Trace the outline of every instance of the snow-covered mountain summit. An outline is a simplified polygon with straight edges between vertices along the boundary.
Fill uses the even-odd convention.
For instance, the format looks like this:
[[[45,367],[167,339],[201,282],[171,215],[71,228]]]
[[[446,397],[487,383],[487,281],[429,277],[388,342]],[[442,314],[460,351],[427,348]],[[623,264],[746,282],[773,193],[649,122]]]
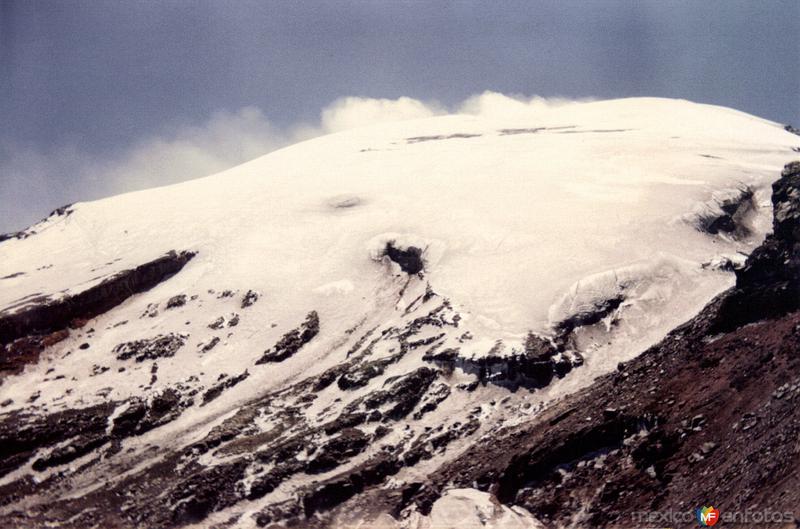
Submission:
[[[0,422],[16,432],[1,438],[0,486],[17,492],[0,510],[0,518],[83,528],[92,524],[161,527],[199,523],[242,527],[299,517],[309,521],[376,485],[396,494],[497,429],[533,419],[550,400],[582,387],[653,344],[734,283],[734,271],[772,228],[771,185],[800,142],[780,125],[724,108],[665,99],[629,99],[565,105],[510,117],[455,115],[359,128],[297,144],[208,178],[64,207],[37,225],[0,242],[0,337],[3,347]]]

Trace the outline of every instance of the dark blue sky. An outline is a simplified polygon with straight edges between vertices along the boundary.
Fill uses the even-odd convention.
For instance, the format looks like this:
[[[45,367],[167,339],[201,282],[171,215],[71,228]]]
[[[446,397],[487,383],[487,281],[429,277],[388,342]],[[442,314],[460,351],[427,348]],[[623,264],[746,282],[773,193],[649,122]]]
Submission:
[[[13,157],[15,148],[37,153],[41,160],[64,146],[101,159],[114,156],[147,136],[168,135],[179,127],[202,124],[215,112],[255,106],[278,127],[317,119],[320,109],[342,95],[395,98],[405,96],[452,105],[483,90],[530,95],[604,98],[646,95],[684,98],[729,106],[781,122],[800,124],[800,4],[797,0],[600,1],[497,2],[295,1],[142,1],[0,0],[0,156]],[[0,209],[10,210],[13,199],[17,213],[0,215],[0,232],[44,215],[32,192],[23,196],[9,191],[11,178],[20,178],[20,170],[0,177]],[[64,193],[49,193],[53,205],[96,194],[70,184],[71,175],[50,169],[54,174],[36,175],[39,187],[50,180]]]

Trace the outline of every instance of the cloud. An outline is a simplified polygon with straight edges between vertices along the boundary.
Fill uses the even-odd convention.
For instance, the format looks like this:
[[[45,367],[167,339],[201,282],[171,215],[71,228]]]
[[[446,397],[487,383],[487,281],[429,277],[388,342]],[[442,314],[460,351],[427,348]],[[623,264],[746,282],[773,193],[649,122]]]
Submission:
[[[37,221],[49,211],[66,203],[89,200],[140,189],[171,184],[216,173],[290,144],[317,136],[383,122],[425,118],[454,112],[496,117],[517,116],[570,101],[505,95],[493,92],[486,92],[470,97],[450,110],[437,102],[424,102],[413,98],[383,99],[348,97],[338,99],[322,109],[317,123],[300,123],[287,127],[276,127],[259,108],[246,107],[234,112],[217,111],[202,125],[180,127],[170,133],[144,138],[119,154],[100,157],[85,152],[73,145],[65,145],[46,152],[8,143],[0,144],[0,233],[20,229]]]
[[[110,175],[110,185],[117,191],[158,186],[215,173],[284,146],[294,141],[287,132],[273,126],[261,110],[253,107],[245,107],[234,113],[217,112],[202,126],[186,127],[178,129],[171,138],[157,137],[149,138],[133,146],[127,153],[116,159],[89,164],[85,176]]]
[[[484,117],[501,118],[513,118],[537,113],[550,108],[581,102],[590,101],[590,99],[577,100],[560,98],[527,97],[519,95],[506,95],[496,92],[486,91],[481,94],[475,95],[468,98],[457,107],[457,112],[465,114],[479,115]]]
[[[426,103],[412,98],[404,97],[395,100],[354,97],[345,97],[334,102],[322,111],[320,121],[320,128],[326,132],[335,132],[382,122],[426,118],[447,113],[445,109],[436,103]]]
[[[178,128],[169,137],[155,136],[143,139],[116,156],[99,157],[83,152],[73,145],[62,146],[45,153],[23,146],[6,143],[0,147],[0,232],[19,229],[34,222],[59,205],[80,200],[89,200],[129,191],[174,183],[218,172],[291,143],[293,139],[284,131],[274,127],[258,108],[248,107],[235,112],[216,112],[203,125]]]

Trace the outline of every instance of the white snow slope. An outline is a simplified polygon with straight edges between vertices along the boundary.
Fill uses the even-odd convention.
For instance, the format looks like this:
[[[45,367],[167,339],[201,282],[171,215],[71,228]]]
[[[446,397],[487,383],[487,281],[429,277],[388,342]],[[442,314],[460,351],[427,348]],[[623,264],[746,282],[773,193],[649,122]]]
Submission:
[[[237,403],[325,369],[344,358],[341,348],[356,325],[366,329],[397,317],[406,275],[381,255],[387,243],[424,248],[424,282],[454,305],[474,339],[463,345],[466,355],[485,355],[499,339],[512,351],[530,331],[548,335],[558,322],[622,291],[626,298],[612,317],[620,323],[586,332],[581,345],[587,363],[547,390],[550,396],[572,390],[652,344],[733,283],[733,274],[712,265],[727,257],[735,261],[761,241],[770,227],[769,188],[799,140],[775,123],[729,109],[677,100],[641,98],[570,104],[511,117],[455,115],[365,127],[306,141],[204,179],[74,205],[71,215],[54,217],[32,228],[37,234],[0,243],[0,309],[8,313],[25,308],[24,298],[36,294],[58,296],[78,292],[112,274],[154,259],[171,250],[198,252],[179,274],[148,292],[136,296],[86,325],[102,331],[91,337],[81,330],[43,356],[43,360],[0,384],[0,400],[14,399],[2,412],[24,407],[31,393],[42,392],[36,404],[50,410],[143,394],[197,377],[208,388],[220,374],[249,371],[252,376],[194,415],[184,416],[158,435],[165,437],[234,412]],[[158,381],[149,385],[150,370],[143,366],[118,372],[125,364],[110,352],[119,343],[168,332],[189,334],[189,345],[173,357],[159,361]],[[719,201],[743,187],[753,191],[755,207],[745,220],[750,232],[738,237],[706,234],[694,226],[700,213],[719,210]],[[312,309],[319,313],[320,335],[288,361],[254,368],[254,361]],[[226,289],[241,294],[252,289],[261,295],[233,332],[211,330],[206,326],[219,316],[229,319],[240,302],[218,297]],[[178,309],[164,310],[164,300],[179,293],[197,297]],[[223,338],[219,346],[202,356],[195,348],[215,335]],[[150,304],[161,304],[159,318],[140,318]],[[111,367],[106,375],[90,377],[94,364]],[[65,378],[43,383],[52,367]],[[316,401],[313,410],[320,411],[328,401]],[[91,348],[76,347],[89,339]],[[68,362],[58,359],[71,350]]]

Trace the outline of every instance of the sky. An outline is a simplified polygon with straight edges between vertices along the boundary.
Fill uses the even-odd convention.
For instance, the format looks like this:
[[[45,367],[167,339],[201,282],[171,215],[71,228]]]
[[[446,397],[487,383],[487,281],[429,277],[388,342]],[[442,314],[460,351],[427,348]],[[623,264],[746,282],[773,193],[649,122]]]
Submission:
[[[473,96],[488,91],[524,97],[603,99],[636,96],[674,97],[728,106],[783,123],[800,124],[800,3],[796,0],[741,1],[737,0],[587,0],[504,2],[445,1],[409,2],[374,0],[301,1],[195,0],[168,1],[55,0],[0,0],[0,232],[22,229],[62,204],[205,176],[299,140],[376,121],[422,116],[458,110]]]

